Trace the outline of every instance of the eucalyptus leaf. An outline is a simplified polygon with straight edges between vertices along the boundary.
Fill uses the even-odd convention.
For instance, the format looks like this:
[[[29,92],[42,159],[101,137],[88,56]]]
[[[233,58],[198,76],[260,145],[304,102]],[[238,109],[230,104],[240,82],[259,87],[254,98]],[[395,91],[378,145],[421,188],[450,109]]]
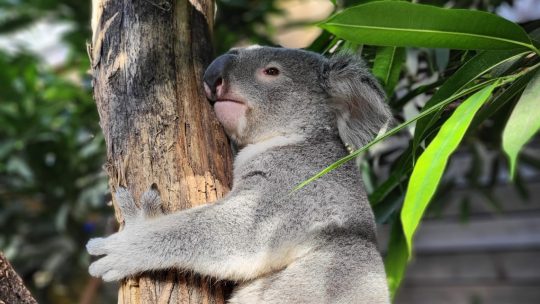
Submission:
[[[388,222],[391,217],[396,215],[400,209],[403,201],[404,195],[404,191],[401,187],[398,189],[394,189],[384,200],[384,201],[375,206],[372,207],[375,218],[377,224],[384,224]]]
[[[435,62],[437,66],[437,70],[441,73],[445,71],[448,65],[450,58],[450,50],[448,49],[443,49],[439,48],[434,50]]]
[[[493,14],[478,11],[459,9],[448,9],[399,1],[377,1],[353,7],[345,10],[332,16],[319,26],[338,36],[357,43],[384,46],[446,48],[472,50],[484,49],[489,50],[530,49],[538,53],[527,34],[519,25]]]
[[[409,253],[412,249],[412,239],[427,206],[434,194],[440,181],[447,163],[450,156],[460,143],[469,125],[472,121],[475,114],[491,95],[498,83],[494,83],[478,92],[468,98],[458,107],[447,121],[442,126],[440,130],[433,140],[419,158],[412,172],[404,202],[401,214],[401,219],[403,226],[403,230],[406,237]]]
[[[403,183],[406,178],[412,170],[412,146],[409,144],[408,148],[405,150],[397,161],[395,161],[394,165],[388,177],[383,183],[376,187],[374,191],[370,193],[368,198],[370,203],[372,207],[374,207],[381,203],[391,192]]]
[[[387,96],[392,96],[395,87],[399,79],[400,73],[406,56],[406,52],[404,48],[392,47],[379,47],[377,51],[373,67],[372,72],[379,80],[385,89]]]
[[[394,170],[384,183],[377,187],[369,196],[369,200],[372,207],[377,205],[382,202],[387,195],[393,190],[406,178],[406,174],[410,172],[410,169],[403,172],[400,170]]]
[[[513,100],[521,94],[534,75],[533,73],[527,73],[516,80],[509,86],[500,94],[494,98],[482,109],[478,113],[471,124],[471,129],[475,129],[483,122],[488,118],[494,115],[498,111],[505,105],[509,102]]]
[[[509,51],[484,51],[480,52],[468,61],[450,77],[446,81],[424,106],[422,111],[425,111],[452,95],[462,90],[472,83],[478,78],[490,70],[506,62],[514,60],[525,55],[528,52],[520,50],[511,50]],[[437,112],[424,119],[419,120],[416,125],[413,141],[413,152],[415,152],[417,147],[424,138],[426,130],[434,124],[440,116],[440,112]]]
[[[516,172],[517,160],[519,152],[523,146],[527,143],[540,128],[540,69],[528,84],[512,112],[503,132],[502,139],[502,146],[509,159],[511,176],[515,176]]]
[[[328,46],[332,41],[333,39],[332,35],[328,32],[327,31],[323,31],[306,49],[312,51],[322,53]]]
[[[388,284],[392,299],[394,299],[397,290],[400,284],[406,269],[409,257],[409,252],[407,249],[407,244],[403,232],[402,225],[398,218],[396,218],[392,226],[390,234],[387,252],[384,261]]]
[[[436,81],[428,84],[422,85],[409,91],[407,94],[400,98],[396,100],[391,100],[391,107],[395,109],[399,109],[407,104],[409,101],[422,94],[427,93],[441,86],[445,81],[445,79],[439,79]]]

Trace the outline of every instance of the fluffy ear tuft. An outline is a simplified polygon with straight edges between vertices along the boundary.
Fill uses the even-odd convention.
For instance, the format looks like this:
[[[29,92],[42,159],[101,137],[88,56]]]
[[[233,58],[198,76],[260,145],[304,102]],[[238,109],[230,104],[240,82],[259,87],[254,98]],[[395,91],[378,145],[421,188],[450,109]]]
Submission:
[[[328,59],[325,65],[323,75],[326,77],[324,81],[326,90],[330,96],[330,102],[336,114],[337,125],[341,139],[346,144],[350,145],[353,149],[357,149],[370,142],[385,125],[389,123],[392,117],[391,112],[385,101],[385,93],[376,80],[370,73],[359,56],[348,54],[338,54]]]

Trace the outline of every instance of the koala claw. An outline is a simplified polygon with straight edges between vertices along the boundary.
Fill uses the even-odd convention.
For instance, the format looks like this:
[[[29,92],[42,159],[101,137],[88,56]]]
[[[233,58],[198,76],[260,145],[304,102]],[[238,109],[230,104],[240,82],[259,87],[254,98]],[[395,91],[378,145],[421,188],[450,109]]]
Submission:
[[[141,200],[141,206],[145,217],[152,217],[159,216],[163,214],[161,207],[162,205],[160,197],[158,191],[153,187],[142,195]]]
[[[131,222],[139,220],[142,218],[150,218],[162,215],[161,205],[161,200],[158,192],[154,185],[150,189],[143,194],[140,201],[141,209],[139,209],[136,205],[132,195],[126,188],[120,187],[115,194],[115,198],[127,224]]]
[[[112,270],[110,271],[109,271],[102,276],[102,279],[107,282],[116,281],[117,281],[127,276],[124,276],[119,273],[119,272]]]
[[[105,281],[112,281],[119,280],[123,278],[127,277],[136,273],[134,269],[130,271],[128,264],[124,263],[127,261],[121,261],[122,259],[120,256],[116,257],[107,256],[91,264],[89,268],[89,272],[92,276],[97,277],[101,277]]]
[[[138,217],[139,213],[139,209],[138,209],[130,192],[124,187],[119,187],[114,195],[116,199],[117,204],[121,211],[125,221],[127,223]]]
[[[129,227],[129,234],[124,231],[116,233],[106,238],[99,238],[91,239],[86,245],[88,252],[92,255],[101,255],[102,257],[90,265],[89,272],[92,276],[101,277],[106,281],[118,280],[128,276],[136,274],[139,270],[142,259],[138,254],[142,249],[137,246],[133,239],[128,236],[131,234],[141,236],[136,227]]]
[[[105,263],[107,260],[107,258],[103,258],[93,263],[89,266],[89,272],[91,276],[98,277],[103,276],[104,273],[108,271],[108,268],[106,264]]]

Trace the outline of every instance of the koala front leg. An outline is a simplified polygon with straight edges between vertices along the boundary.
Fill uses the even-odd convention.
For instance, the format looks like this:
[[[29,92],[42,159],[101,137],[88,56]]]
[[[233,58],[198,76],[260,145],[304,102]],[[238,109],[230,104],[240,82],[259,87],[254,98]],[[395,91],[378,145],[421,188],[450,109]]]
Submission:
[[[188,269],[202,274],[224,279],[239,280],[249,280],[276,269],[283,268],[298,256],[304,253],[307,248],[297,246],[298,242],[275,239],[269,240],[274,229],[280,226],[280,222],[272,221],[272,217],[255,215],[258,197],[256,193],[247,191],[230,195],[214,204],[203,206],[172,214],[155,217],[159,210],[157,194],[154,190],[144,194],[141,202],[142,210],[137,209],[130,194],[125,190],[119,190],[116,195],[118,202],[126,221],[125,229],[106,238],[91,239],[86,247],[91,255],[106,255],[90,266],[90,273],[107,281],[116,280],[145,271],[174,268]]]
[[[103,255],[104,257],[91,264],[89,270],[90,274],[97,277],[101,277],[106,281],[111,281],[120,279],[146,270],[159,268],[154,265],[155,260],[147,258],[149,254],[145,247],[145,237],[147,234],[147,224],[151,219],[162,215],[161,206],[161,202],[158,193],[153,189],[144,193],[141,199],[141,210],[137,207],[131,194],[124,188],[119,188],[115,194],[116,200],[124,218],[125,222],[124,229],[106,238],[95,238],[90,240],[86,246],[88,252],[92,255]]]

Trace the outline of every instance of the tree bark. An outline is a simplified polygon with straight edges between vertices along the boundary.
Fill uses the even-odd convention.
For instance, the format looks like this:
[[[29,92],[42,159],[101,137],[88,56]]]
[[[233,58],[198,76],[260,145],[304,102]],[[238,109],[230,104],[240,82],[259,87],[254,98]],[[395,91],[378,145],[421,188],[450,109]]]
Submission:
[[[20,303],[23,304],[37,304],[37,301],[33,298],[31,294],[25,286],[22,280],[12,267],[4,255],[0,251],[0,304]]]
[[[89,49],[92,66],[94,94],[107,147],[107,161],[105,168],[109,176],[110,186],[113,191],[119,186],[127,186],[137,199],[152,183],[156,184],[163,200],[165,213],[192,207],[219,199],[230,189],[232,159],[228,142],[207,101],[201,84],[203,70],[212,59],[211,35],[214,7],[213,0],[93,0],[92,28],[93,32],[92,43]],[[211,279],[173,271],[167,273],[145,274],[138,278],[125,280],[119,290],[119,303],[224,303],[224,285]],[[115,205],[117,219],[122,222],[122,217]]]

